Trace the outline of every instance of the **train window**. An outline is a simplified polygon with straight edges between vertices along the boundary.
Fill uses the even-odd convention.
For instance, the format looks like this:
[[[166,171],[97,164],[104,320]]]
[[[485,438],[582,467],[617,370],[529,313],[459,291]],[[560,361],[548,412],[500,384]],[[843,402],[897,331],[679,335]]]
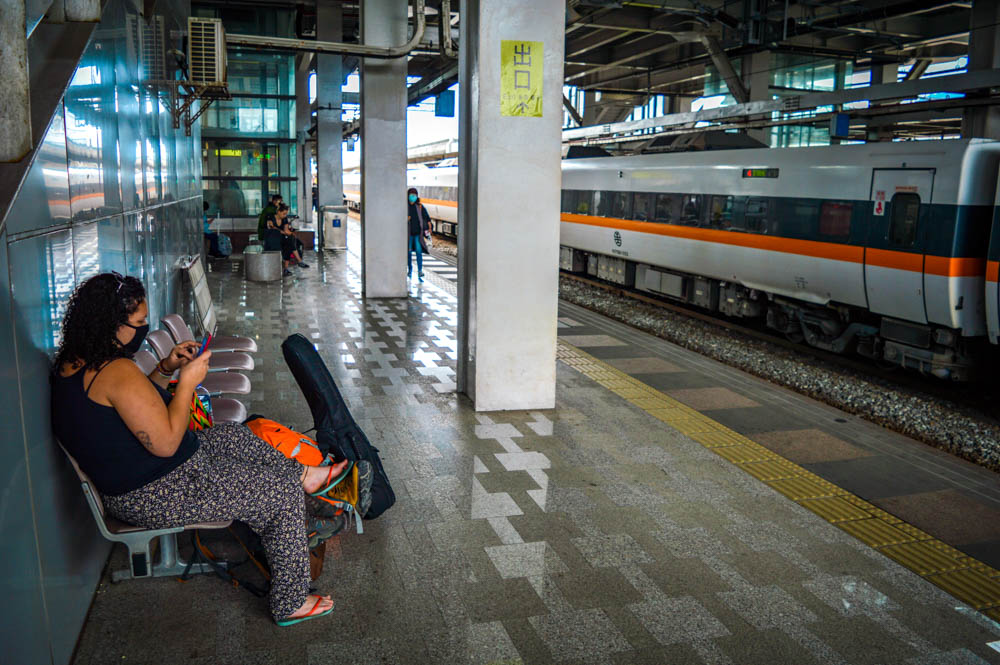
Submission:
[[[675,206],[676,197],[668,194],[658,194],[656,198],[656,204],[654,221],[658,223],[664,223],[668,224],[674,222],[676,215],[676,204]]]
[[[749,198],[746,203],[745,216],[745,227],[748,232],[763,233],[767,231],[768,225],[768,219],[769,203],[768,199],[762,198]]]
[[[829,236],[845,239],[850,236],[851,222],[853,203],[823,202],[820,213],[819,230],[820,235]]]
[[[582,191],[578,191],[578,197],[576,205],[576,211],[578,214],[591,215],[593,209],[592,204],[593,200],[598,193],[599,192]]]
[[[710,226],[717,228],[730,228],[732,225],[732,217],[734,196],[713,196],[711,204]]]
[[[889,233],[889,244],[899,247],[913,247],[916,241],[920,202],[919,196],[914,193],[895,193],[891,200],[891,217]]]
[[[561,197],[561,212],[566,213],[572,213],[576,212],[576,208],[577,192],[574,190],[562,190]]]
[[[651,216],[650,211],[653,195],[646,193],[635,193],[633,203],[633,219],[640,221],[650,221]]]
[[[627,219],[631,217],[631,212],[632,194],[629,192],[614,192],[612,212],[612,217],[623,219]]]
[[[702,195],[685,195],[683,200],[680,218],[682,223],[692,225],[698,225],[702,217],[701,211],[702,207]]]
[[[594,202],[593,206],[594,214],[605,217],[611,216],[612,205],[612,201],[614,193],[609,191],[596,191],[594,195]]]

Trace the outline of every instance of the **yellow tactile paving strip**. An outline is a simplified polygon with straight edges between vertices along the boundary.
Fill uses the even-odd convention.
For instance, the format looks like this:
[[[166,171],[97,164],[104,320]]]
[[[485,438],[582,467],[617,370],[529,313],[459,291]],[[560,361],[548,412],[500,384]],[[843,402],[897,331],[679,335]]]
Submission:
[[[932,536],[814,474],[744,436],[714,421],[692,408],[668,396],[577,348],[560,341],[557,353],[559,360],[735,465],[797,503],[995,620],[1000,621],[1000,572],[964,554]]]

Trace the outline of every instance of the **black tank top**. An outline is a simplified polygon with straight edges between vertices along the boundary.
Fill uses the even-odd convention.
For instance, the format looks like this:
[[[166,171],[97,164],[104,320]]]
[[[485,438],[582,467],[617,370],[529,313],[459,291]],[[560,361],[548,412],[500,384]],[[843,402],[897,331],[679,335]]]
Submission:
[[[177,451],[170,457],[159,457],[150,453],[132,433],[113,407],[99,404],[88,398],[89,386],[85,388],[83,381],[85,371],[79,370],[75,374],[65,377],[55,374],[52,381],[51,417],[53,430],[61,443],[93,481],[101,494],[111,496],[123,494],[141,487],[167,474],[192,456],[201,444],[191,430],[186,431]],[[166,404],[170,402],[172,395],[164,389],[154,384]]]

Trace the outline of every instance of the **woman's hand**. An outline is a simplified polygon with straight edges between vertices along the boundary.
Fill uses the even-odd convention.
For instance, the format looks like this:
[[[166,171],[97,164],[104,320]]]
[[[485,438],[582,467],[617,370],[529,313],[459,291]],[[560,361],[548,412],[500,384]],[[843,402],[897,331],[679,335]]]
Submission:
[[[181,368],[178,382],[192,389],[201,383],[204,379],[208,371],[211,352],[207,350],[196,357],[189,359]]]
[[[167,357],[163,360],[162,365],[165,370],[173,372],[182,367],[196,357],[197,351],[200,346],[198,342],[192,340],[180,343],[175,346]]]

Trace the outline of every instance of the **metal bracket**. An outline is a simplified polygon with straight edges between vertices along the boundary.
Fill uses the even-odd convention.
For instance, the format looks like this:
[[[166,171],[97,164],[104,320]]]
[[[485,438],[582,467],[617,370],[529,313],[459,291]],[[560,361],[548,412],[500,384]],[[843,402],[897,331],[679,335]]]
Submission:
[[[173,121],[173,129],[179,129],[182,118],[185,126],[185,136],[191,136],[191,128],[201,115],[206,111],[213,101],[233,99],[227,85],[219,86],[209,86],[188,81],[172,80],[151,80],[143,83],[157,94],[161,88],[169,88],[169,108]],[[195,101],[202,102],[197,110],[192,113]]]

